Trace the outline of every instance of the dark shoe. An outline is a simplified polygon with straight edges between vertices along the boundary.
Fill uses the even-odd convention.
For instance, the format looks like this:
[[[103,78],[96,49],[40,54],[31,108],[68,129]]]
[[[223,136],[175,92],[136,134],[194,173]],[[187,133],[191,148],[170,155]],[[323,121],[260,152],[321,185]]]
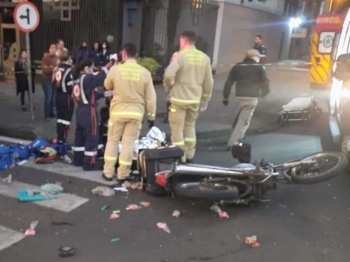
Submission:
[[[130,178],[127,178],[123,179],[117,179],[117,183],[112,185],[112,186],[109,187],[113,188],[118,187],[122,187],[122,185],[126,182],[131,182],[131,179]]]
[[[103,172],[102,174],[102,178],[106,181],[111,182],[113,179],[113,177],[111,178],[105,176]]]
[[[25,105],[22,105],[21,109],[22,107],[22,111],[27,111],[27,109]]]

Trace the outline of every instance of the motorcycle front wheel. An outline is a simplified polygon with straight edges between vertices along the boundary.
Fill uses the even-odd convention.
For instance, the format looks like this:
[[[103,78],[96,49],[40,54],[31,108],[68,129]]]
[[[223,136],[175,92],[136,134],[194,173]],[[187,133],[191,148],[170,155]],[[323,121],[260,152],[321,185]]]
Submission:
[[[336,152],[325,152],[321,153],[315,154],[300,160],[301,164],[297,166],[285,171],[287,175],[291,177],[294,183],[299,184],[314,184],[326,181],[336,176],[340,173],[346,170],[348,164],[348,160],[346,156],[342,153]]]
[[[174,190],[176,195],[191,198],[213,201],[229,200],[233,200],[237,199],[239,195],[239,191],[238,187],[224,183],[209,181],[205,182],[197,182],[181,183],[177,185]]]

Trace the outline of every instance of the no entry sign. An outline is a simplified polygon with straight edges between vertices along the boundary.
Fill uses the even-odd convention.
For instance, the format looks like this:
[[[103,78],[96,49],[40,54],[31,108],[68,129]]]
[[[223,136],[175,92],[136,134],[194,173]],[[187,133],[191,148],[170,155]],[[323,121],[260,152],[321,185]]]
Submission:
[[[17,5],[14,12],[14,19],[15,23],[19,29],[23,32],[31,32],[35,30],[38,27],[40,19],[39,12],[35,5],[33,3],[29,2],[22,2]]]

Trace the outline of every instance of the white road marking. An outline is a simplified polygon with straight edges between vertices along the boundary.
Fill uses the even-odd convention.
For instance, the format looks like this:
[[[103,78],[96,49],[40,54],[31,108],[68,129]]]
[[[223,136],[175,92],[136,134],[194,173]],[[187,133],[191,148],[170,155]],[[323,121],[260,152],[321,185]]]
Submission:
[[[2,226],[0,224],[0,251],[18,242],[24,238],[25,238],[25,236],[24,234],[13,230]]]
[[[85,171],[80,167],[76,167],[72,165],[64,164],[66,163],[57,162],[46,164],[37,164],[30,160],[23,165],[21,166],[25,167],[29,167],[34,169],[43,171],[48,172],[56,173],[63,176],[72,177],[84,180],[95,182],[106,185],[111,185],[116,184],[116,181],[112,182],[106,181],[101,177],[102,175],[102,171]]]
[[[50,208],[58,210],[64,212],[70,212],[75,209],[89,201],[89,199],[67,193],[62,193],[57,195],[57,199],[29,202],[31,203]],[[32,190],[38,189],[40,187],[33,185],[15,181],[11,184],[4,184],[0,183],[0,194],[9,197],[16,198],[17,200],[18,196],[17,195],[19,190],[27,189]]]
[[[16,144],[20,143],[25,144],[30,144],[32,141],[20,139],[8,137],[2,136],[0,136],[0,141],[11,143],[15,143]]]

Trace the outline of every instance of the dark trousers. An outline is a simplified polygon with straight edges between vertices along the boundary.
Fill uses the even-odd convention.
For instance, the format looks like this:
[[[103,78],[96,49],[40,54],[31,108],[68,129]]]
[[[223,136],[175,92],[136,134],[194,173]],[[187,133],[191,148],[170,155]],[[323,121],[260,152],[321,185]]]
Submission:
[[[56,91],[50,78],[43,77],[42,84],[43,91],[45,96],[44,103],[44,112],[45,118],[48,118],[54,116],[54,110],[55,102],[54,104],[55,95],[55,91]]]
[[[92,106],[88,105],[78,105],[76,112],[76,126],[74,146],[73,150],[74,152],[74,157],[73,162],[75,166],[83,166],[84,170],[96,170],[97,151],[99,142],[99,132],[98,127],[99,119],[96,108]]]
[[[70,125],[74,111],[74,103],[72,98],[68,93],[58,92],[56,96],[56,100],[57,120],[57,137],[58,141],[66,142],[66,140],[68,136]]]
[[[20,98],[21,106],[24,106],[25,104],[25,93],[29,91],[20,91]]]

